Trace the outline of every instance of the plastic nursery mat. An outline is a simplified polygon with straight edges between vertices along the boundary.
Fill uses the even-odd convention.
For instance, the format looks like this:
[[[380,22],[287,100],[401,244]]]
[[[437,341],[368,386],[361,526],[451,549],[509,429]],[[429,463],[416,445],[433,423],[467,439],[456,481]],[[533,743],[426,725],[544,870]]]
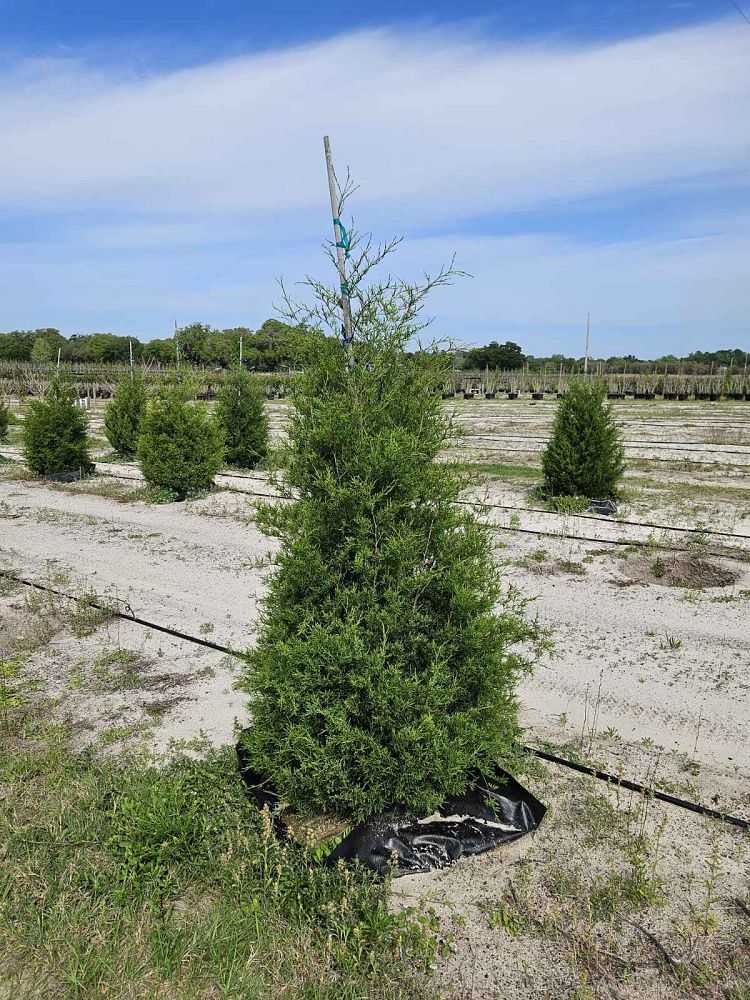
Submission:
[[[433,815],[420,819],[404,815],[375,816],[355,826],[323,860],[332,865],[341,860],[356,860],[382,876],[391,872],[394,876],[422,873],[452,865],[465,856],[480,854],[500,845],[514,841],[538,828],[546,812],[546,807],[509,774],[497,768],[492,776],[475,773],[470,787],[464,794],[448,798]],[[267,805],[273,810],[279,803],[279,797],[271,782],[250,767],[241,736],[236,748],[240,770],[251,798],[260,808]],[[276,813],[276,833],[288,834],[282,818]]]
[[[43,478],[49,481],[58,483],[69,484],[75,482],[92,474],[95,469],[95,464],[89,463],[84,466],[74,471],[60,472],[51,472],[44,474]]]

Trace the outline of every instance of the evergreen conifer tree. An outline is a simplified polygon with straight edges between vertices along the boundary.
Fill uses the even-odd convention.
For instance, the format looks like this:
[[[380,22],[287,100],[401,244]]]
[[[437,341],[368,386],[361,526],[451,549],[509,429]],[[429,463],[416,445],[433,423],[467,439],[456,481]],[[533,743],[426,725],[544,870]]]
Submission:
[[[255,649],[249,653],[246,681],[253,723],[243,738],[251,763],[275,782],[283,797],[302,812],[339,811],[358,819],[396,806],[428,814],[449,794],[467,789],[473,769],[487,768],[511,755],[519,733],[514,685],[520,673],[529,668],[540,634],[514,589],[504,586],[493,558],[493,536],[470,508],[455,503],[467,483],[455,467],[434,461],[452,430],[439,398],[447,373],[438,352],[408,352],[409,343],[424,325],[418,319],[428,291],[452,278],[452,268],[419,286],[389,279],[365,285],[362,280],[394,244],[372,251],[354,238],[350,249],[355,262],[350,280],[355,338],[352,357],[337,337],[323,336],[323,323],[339,333],[339,291],[309,280],[317,304],[303,313],[290,303],[289,318],[310,331],[302,341],[301,374],[292,385],[292,412],[278,486],[288,502],[259,509],[259,525],[281,542]]]
[[[549,496],[579,496],[594,499],[608,499],[616,496],[618,483],[624,471],[624,453],[620,435],[611,407],[606,400],[606,385],[602,382],[573,381],[570,385],[564,398],[559,402],[550,441],[542,459],[544,481],[543,488]]]
[[[31,401],[23,427],[23,449],[25,460],[30,470],[37,475],[83,471],[88,472],[93,470],[88,446],[87,419],[84,411],[75,406],[73,393],[55,377],[43,399]]]
[[[140,428],[146,405],[146,393],[144,380],[134,373],[120,382],[112,399],[106,407],[104,422],[104,431],[114,451],[125,457],[133,457],[136,453]]]
[[[219,391],[216,406],[216,416],[224,434],[224,459],[228,465],[250,469],[255,468],[266,456],[268,448],[268,421],[261,384],[242,368],[237,367],[226,377]]]
[[[222,463],[223,441],[221,431],[216,422],[205,409],[192,403],[193,390],[188,384],[164,387],[149,403],[143,416],[137,450],[137,456],[144,478],[151,487],[170,491],[179,499],[209,489]]]
[[[8,435],[8,431],[11,421],[11,414],[10,407],[6,404],[4,400],[0,400],[0,443],[6,440]]]

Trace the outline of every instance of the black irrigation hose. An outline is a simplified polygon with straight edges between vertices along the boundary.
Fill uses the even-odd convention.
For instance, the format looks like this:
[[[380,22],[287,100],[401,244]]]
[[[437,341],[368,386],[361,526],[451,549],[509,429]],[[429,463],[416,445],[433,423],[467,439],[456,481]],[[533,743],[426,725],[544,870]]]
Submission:
[[[535,508],[527,508],[481,501],[457,500],[456,503],[469,506],[476,506],[525,513],[536,513],[553,516],[571,516],[581,519],[592,520],[606,524],[613,524],[692,534],[738,539],[750,541],[750,535],[739,534],[711,529],[689,528],[643,522],[636,522],[621,520],[614,522],[607,518],[585,513],[572,513],[568,515],[562,515],[558,512]],[[260,483],[267,482],[262,478],[233,473],[218,473],[225,478],[245,480]],[[287,499],[276,495],[249,491],[245,495],[282,500]],[[110,473],[104,473],[113,477],[135,482],[139,480]],[[510,528],[507,530],[518,530],[538,534],[547,534],[530,529]],[[585,539],[583,540],[605,541],[601,539]],[[623,544],[647,544],[626,542]],[[563,537],[578,537],[567,535]]]
[[[118,611],[108,604],[92,601],[88,604],[95,609],[105,611],[117,618],[137,624],[180,639],[231,655],[240,657],[243,655],[226,647],[202,638],[193,636],[139,617],[132,612],[128,613]],[[0,576],[11,579],[20,584],[38,590],[69,600],[76,601],[80,599],[54,588],[21,578],[12,572],[0,569]]]
[[[720,820],[743,829],[750,829],[750,820],[724,813],[674,796],[643,785],[637,782],[622,778],[590,766],[574,762],[531,746],[524,746],[523,749],[540,758],[553,763],[619,786],[711,818]]]
[[[526,508],[480,501],[458,500],[458,504],[481,506],[489,508],[521,512],[536,513],[555,516],[571,516],[581,519],[592,520],[607,524],[613,524],[648,528],[675,532],[740,539],[750,541],[750,535],[746,535],[710,529],[690,528],[641,522],[635,522],[623,520],[613,521],[609,519],[590,514],[580,513],[561,514],[560,512],[534,508]]]
[[[493,453],[504,454],[509,453],[532,454],[538,454],[542,449],[505,447],[506,448],[478,446],[465,448],[462,450],[484,453]],[[666,463],[674,463],[687,460],[693,464],[711,465],[722,464],[714,460],[706,460],[694,458],[660,458],[653,456],[641,456],[638,460],[643,461]],[[738,468],[748,468],[748,463],[723,463],[727,465],[733,465]],[[739,454],[750,457],[750,452],[717,453],[718,455]],[[458,443],[452,446],[454,450],[460,450],[462,446]],[[693,452],[683,452],[683,455],[691,455]]]
[[[569,539],[608,545],[645,546],[649,544],[649,540],[623,539],[612,539],[555,532],[548,530],[523,528],[519,526],[490,525],[493,530],[503,531],[507,530],[544,537]],[[615,523],[637,527],[652,528],[674,532],[699,534],[750,541],[750,536],[706,529],[686,528],[668,526],[639,522],[622,521]],[[458,500],[457,503],[470,506],[486,506],[490,508],[522,512],[539,513],[558,516],[557,512],[540,510],[535,508],[520,508],[508,505],[486,504],[481,501]],[[287,498],[255,491],[236,490],[243,495],[285,501]],[[137,478],[106,472],[105,476],[135,483],[140,482]],[[592,515],[575,514],[567,515],[612,524],[606,519]],[[255,477],[221,473],[227,478],[244,479],[255,482],[263,482]],[[674,551],[688,551],[672,545]]]
[[[522,745],[523,750],[547,761],[648,796],[711,818],[720,820],[744,829],[750,829],[750,820],[737,817],[676,797],[630,780],[618,777],[590,766],[577,763],[528,745]],[[212,649],[241,659],[244,655],[230,648],[141,618],[132,613],[128,614],[114,610],[111,606],[92,601],[90,606],[110,612],[113,616],[167,634],[176,638]],[[0,575],[13,580],[17,583],[73,601],[79,600],[75,596],[35,582],[27,580],[7,570],[0,570]]]
[[[644,440],[640,441],[625,441],[621,443],[626,447],[648,447],[658,445],[669,451],[676,451],[691,454],[696,450],[709,450],[718,448],[729,447],[725,445],[705,442],[681,442],[675,443],[663,441]],[[461,435],[452,436],[451,440],[458,442],[469,439],[499,442],[504,440],[527,441],[542,443],[549,443],[550,437],[524,435],[520,434],[488,435],[468,433]],[[742,446],[745,450],[721,451],[717,454],[738,454],[750,456],[750,446]]]

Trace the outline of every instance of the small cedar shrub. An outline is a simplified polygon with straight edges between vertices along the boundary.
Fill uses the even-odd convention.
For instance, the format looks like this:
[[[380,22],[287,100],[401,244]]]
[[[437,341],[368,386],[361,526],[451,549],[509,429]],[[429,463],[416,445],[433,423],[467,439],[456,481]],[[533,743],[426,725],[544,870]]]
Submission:
[[[75,406],[73,392],[54,377],[44,399],[31,401],[23,427],[23,452],[27,466],[36,475],[82,471],[89,472],[93,469],[89,449],[86,412]]]
[[[11,421],[11,412],[9,406],[2,400],[0,400],[0,442],[4,442],[8,436],[8,431]]]
[[[268,449],[268,418],[265,410],[264,397],[261,383],[242,368],[234,368],[225,379],[219,391],[216,406],[216,418],[224,433],[224,459],[227,464],[241,468],[253,469],[266,457]]]
[[[616,424],[611,406],[607,402],[606,383],[576,381],[570,385],[565,396],[558,404],[551,438],[542,458],[543,490],[548,496],[581,496],[593,499],[606,499],[617,496],[617,485],[625,470],[624,455],[620,432]]]
[[[104,422],[104,431],[113,449],[124,457],[133,457],[136,453],[141,424],[146,406],[146,393],[144,381],[140,376],[133,374],[119,384],[113,397],[106,407]]]
[[[191,386],[183,385],[164,386],[148,406],[142,420],[136,455],[147,484],[155,489],[172,491],[178,499],[209,489],[222,463],[223,441],[221,431],[216,422],[205,409],[192,403],[193,392]]]
[[[392,310],[386,328],[360,329],[352,368],[339,340],[310,332],[305,343],[300,376],[294,381],[288,443],[281,451],[284,474],[277,482],[288,503],[261,507],[257,523],[282,542],[264,608],[257,646],[249,653],[246,681],[254,723],[243,739],[255,768],[275,781],[283,797],[301,812],[340,812],[358,819],[398,807],[427,815],[449,794],[467,789],[472,771],[512,757],[519,733],[514,686],[519,674],[530,667],[531,649],[541,636],[512,588],[504,588],[495,563],[491,530],[479,523],[473,509],[455,503],[467,483],[455,467],[434,461],[452,429],[439,400],[446,373],[437,354],[408,354],[409,324],[394,325]]]

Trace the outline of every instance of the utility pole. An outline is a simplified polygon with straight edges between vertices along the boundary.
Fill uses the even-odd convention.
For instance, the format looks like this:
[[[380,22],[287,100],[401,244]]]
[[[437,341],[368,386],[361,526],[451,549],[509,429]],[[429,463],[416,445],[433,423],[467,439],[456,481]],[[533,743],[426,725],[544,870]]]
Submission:
[[[129,341],[129,357],[131,372],[132,373],[134,363],[133,358],[132,338]]]
[[[585,376],[588,372],[589,343],[590,329],[590,313],[587,313],[586,334],[585,347],[584,370]]]
[[[179,372],[180,365],[180,348],[178,336],[177,331],[177,322],[175,318],[174,323],[174,334],[176,357],[176,367]]]
[[[342,328],[342,341],[347,350],[350,364],[353,364],[353,339],[349,290],[346,273],[346,262],[349,246],[349,236],[339,216],[341,206],[333,163],[329,136],[324,136],[323,140],[333,221],[334,232],[341,296],[341,301],[343,321]]]
[[[239,363],[241,367],[243,360],[243,335],[244,334],[240,333],[239,340]]]

